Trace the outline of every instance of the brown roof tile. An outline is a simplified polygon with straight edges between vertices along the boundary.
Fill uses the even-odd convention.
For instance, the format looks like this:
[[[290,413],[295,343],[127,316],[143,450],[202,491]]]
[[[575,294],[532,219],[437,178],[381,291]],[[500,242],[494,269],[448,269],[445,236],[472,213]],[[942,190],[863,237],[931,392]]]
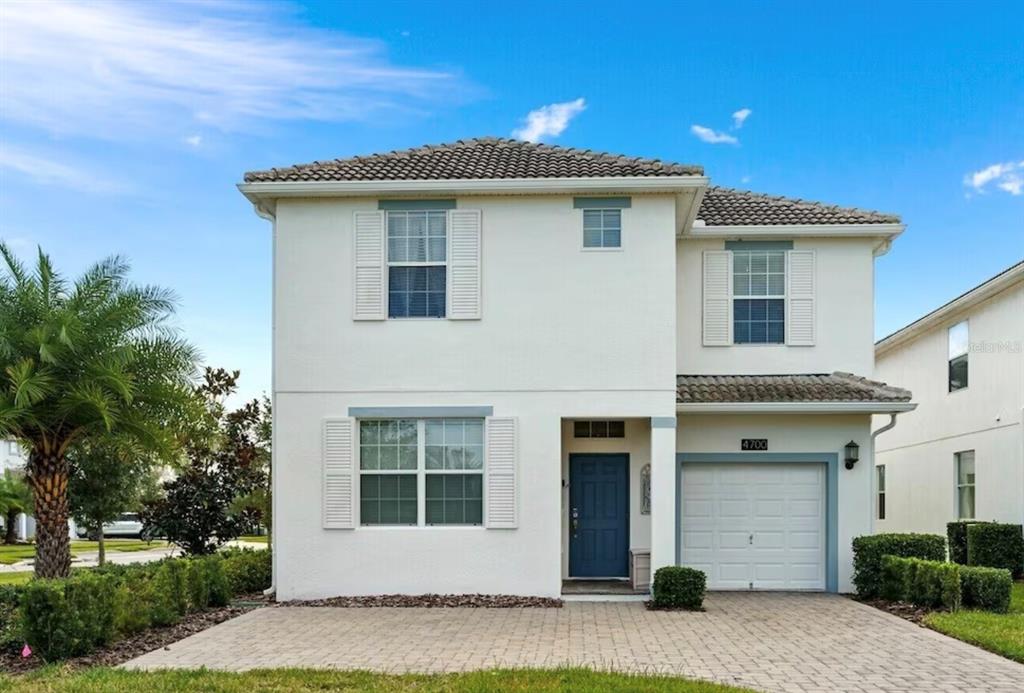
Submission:
[[[911,398],[910,391],[844,372],[837,372],[830,374],[766,375],[681,375],[677,377],[677,404],[709,403],[790,402],[908,402]]]
[[[786,225],[900,223],[899,216],[872,211],[828,205],[821,203],[714,186],[710,186],[704,195],[697,218],[703,220],[707,226],[766,225]]]
[[[325,161],[245,173],[245,182],[317,181],[430,180],[593,177],[703,175],[702,167],[529,142],[519,140],[487,137],[420,147],[401,151]]]

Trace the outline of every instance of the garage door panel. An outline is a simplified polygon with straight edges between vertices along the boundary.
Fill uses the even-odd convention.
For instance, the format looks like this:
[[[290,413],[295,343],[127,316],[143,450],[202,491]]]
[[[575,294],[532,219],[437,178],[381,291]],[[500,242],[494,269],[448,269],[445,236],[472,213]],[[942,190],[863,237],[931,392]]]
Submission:
[[[821,590],[825,588],[824,552],[824,465],[773,463],[755,464],[684,464],[682,475],[681,563],[705,571],[710,589],[805,589]]]

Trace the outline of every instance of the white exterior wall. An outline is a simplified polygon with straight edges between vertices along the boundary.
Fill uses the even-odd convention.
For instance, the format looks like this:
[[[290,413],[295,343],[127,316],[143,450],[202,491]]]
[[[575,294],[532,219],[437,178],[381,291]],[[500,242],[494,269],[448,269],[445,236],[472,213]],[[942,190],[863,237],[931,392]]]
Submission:
[[[838,588],[840,592],[852,592],[852,538],[872,533],[872,507],[870,496],[872,481],[870,415],[828,415],[824,414],[788,415],[752,414],[747,415],[689,414],[679,416],[677,432],[677,451],[688,453],[735,453],[738,459],[751,454],[739,452],[741,438],[768,438],[769,453],[834,453],[838,455],[838,522],[837,526]],[[845,469],[843,448],[851,439],[860,445],[860,460],[852,470]]]
[[[976,480],[976,519],[1024,523],[1024,283],[1018,283],[998,295],[950,317],[909,342],[879,354],[875,376],[913,390],[917,410],[900,416],[896,428],[879,436],[876,463],[886,465],[886,519],[876,521],[876,531],[919,531],[945,534],[945,523],[957,519],[955,452],[975,450]],[[966,318],[969,324],[968,388],[948,393],[948,328]]]
[[[677,244],[678,271],[677,300],[679,315],[677,326],[678,352],[677,366],[679,374],[801,374],[843,371],[870,377],[874,366],[873,324],[874,248],[879,240],[868,238],[795,238],[793,250],[815,249],[816,256],[816,344],[812,346],[751,344],[703,347],[701,330],[702,292],[702,259],[704,250],[721,250],[725,247],[723,239],[680,240]]]
[[[582,211],[573,209],[571,196],[459,198],[458,208],[482,210],[483,320],[473,321],[423,319],[356,322],[352,321],[352,212],[376,209],[376,200],[283,200],[278,203],[275,229],[274,394],[275,572],[279,599],[387,593],[476,592],[558,596],[561,582],[561,535],[562,419],[672,416],[675,398],[675,265],[673,255],[662,251],[674,244],[674,199],[668,196],[632,196],[632,207],[623,211],[623,249],[605,252],[582,252]],[[327,416],[346,416],[349,407],[491,405],[496,416],[516,416],[519,423],[519,526],[511,531],[471,527],[378,527],[328,531],[321,528],[321,420]]]
[[[23,469],[27,461],[27,457],[15,441],[5,439],[0,441],[0,475],[6,470],[19,470]]]

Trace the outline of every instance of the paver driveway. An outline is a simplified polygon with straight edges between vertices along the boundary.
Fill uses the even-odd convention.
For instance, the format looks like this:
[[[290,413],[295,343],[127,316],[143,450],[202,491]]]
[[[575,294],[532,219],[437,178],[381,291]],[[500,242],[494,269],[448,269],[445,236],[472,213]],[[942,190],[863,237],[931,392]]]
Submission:
[[[569,602],[563,609],[468,609],[276,607],[260,609],[127,663],[130,668],[204,667],[232,670],[280,667],[306,667],[435,672],[497,667],[552,667],[567,665],[681,675],[775,691],[1024,691],[1024,665],[1020,665],[848,599],[830,595],[766,593],[714,593],[707,596],[704,613],[651,612],[638,602],[620,603]]]

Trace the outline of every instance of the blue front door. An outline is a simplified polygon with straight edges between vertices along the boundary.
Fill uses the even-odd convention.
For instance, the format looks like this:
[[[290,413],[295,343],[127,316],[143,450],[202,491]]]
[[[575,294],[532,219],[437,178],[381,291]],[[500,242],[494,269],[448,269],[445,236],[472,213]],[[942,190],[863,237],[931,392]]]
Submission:
[[[569,517],[570,539],[569,550],[569,577],[613,578],[628,576],[629,527],[628,454],[571,454],[570,459],[570,494]]]

